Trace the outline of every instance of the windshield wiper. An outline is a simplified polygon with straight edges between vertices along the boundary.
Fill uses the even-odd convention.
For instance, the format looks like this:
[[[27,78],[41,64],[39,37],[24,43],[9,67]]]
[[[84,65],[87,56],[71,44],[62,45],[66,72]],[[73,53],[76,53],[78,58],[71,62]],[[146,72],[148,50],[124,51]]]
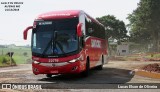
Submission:
[[[64,55],[65,53],[61,44],[57,41],[54,42],[59,46],[60,49],[63,53]]]
[[[51,44],[54,37],[54,33],[51,38],[43,52],[42,55],[44,58],[44,55],[50,46],[50,44]]]
[[[57,33],[59,32],[55,31],[54,32],[54,33],[51,38],[51,39],[44,50],[42,54],[44,57],[44,55],[52,43],[52,50],[54,50],[56,47],[56,43],[58,45],[63,54],[65,54],[64,49],[63,51],[63,47],[57,40]],[[53,54],[57,54],[53,51],[52,55]],[[54,39],[54,40],[53,41],[53,39]]]
[[[55,31],[54,34],[54,35],[53,48],[51,49],[56,49],[56,43],[58,45],[63,54],[65,54],[64,49],[63,51],[63,46],[58,42],[57,37],[58,37],[57,34],[59,32]],[[54,54],[56,54],[55,51]]]

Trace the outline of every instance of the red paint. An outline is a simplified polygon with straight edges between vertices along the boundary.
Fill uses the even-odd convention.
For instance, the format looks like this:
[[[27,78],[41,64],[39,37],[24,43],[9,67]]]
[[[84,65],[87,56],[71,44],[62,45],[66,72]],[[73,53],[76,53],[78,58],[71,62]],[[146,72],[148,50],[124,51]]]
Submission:
[[[81,26],[82,28],[82,23],[79,23],[77,26],[77,34],[80,38],[82,35],[82,31]]]
[[[49,59],[58,59],[59,62],[64,62],[69,61],[73,59],[77,58],[81,55],[79,54],[75,55],[66,57],[56,58],[43,58],[32,56],[32,60],[35,60],[40,62],[47,63],[48,63]],[[37,59],[38,59],[39,60],[37,60]]]
[[[62,63],[66,63],[67,61],[67,64],[62,66],[44,66],[40,64],[38,64],[32,63],[33,73],[37,75],[38,74],[60,74],[75,73],[79,73],[83,71],[85,71],[86,67],[86,61],[88,56],[90,60],[90,66],[91,68],[97,66],[98,62],[101,62],[102,55],[107,55],[107,46],[108,42],[107,40],[94,37],[88,36],[85,40],[85,46],[78,54],[65,57],[55,58],[44,58],[32,56],[33,61],[38,61],[36,62],[51,64],[56,63],[54,64]],[[39,15],[36,19],[48,20],[57,19],[63,19],[68,18],[79,17],[80,14],[82,14],[89,17],[93,22],[95,22],[100,25],[103,26],[103,25],[96,20],[91,17],[87,14],[80,10],[69,10],[65,11],[58,11],[50,12]],[[77,34],[80,38],[82,35],[82,30],[81,28],[83,23],[79,23],[77,26]],[[80,56],[84,57],[79,60],[75,61],[77,62],[72,63],[68,62],[70,61],[77,58],[82,57]],[[24,32],[24,39],[26,39],[27,31],[28,30],[33,27],[28,27]],[[76,70],[72,70],[75,66],[76,68]],[[99,31],[101,30],[97,30],[95,31]]]
[[[43,66],[36,64],[32,63],[32,69],[35,68],[39,69],[36,71],[38,72],[33,71],[33,73],[37,75],[38,74],[64,74],[73,73],[77,73],[81,72],[80,67],[80,62],[77,61],[77,62],[66,65],[59,67],[49,67]],[[77,70],[73,71],[72,70],[73,66],[74,67],[77,66],[78,67]],[[54,73],[51,71],[57,71],[59,72],[54,72]]]
[[[29,29],[32,29],[33,27],[34,26],[30,26],[26,28],[23,33],[24,40],[27,40],[27,36]]]
[[[78,10],[66,10],[64,11],[54,11],[46,13],[44,13],[38,16],[36,19],[41,19],[46,20],[57,19],[70,18],[76,17],[80,15],[78,14],[82,11]]]

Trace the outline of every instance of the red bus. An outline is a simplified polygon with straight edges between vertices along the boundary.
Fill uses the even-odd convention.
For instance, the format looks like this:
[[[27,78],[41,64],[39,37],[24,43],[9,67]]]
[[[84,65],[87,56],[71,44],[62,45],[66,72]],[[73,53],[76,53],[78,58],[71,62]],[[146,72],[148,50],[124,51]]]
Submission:
[[[81,10],[67,10],[65,11],[56,11],[42,14],[37,17],[34,21],[33,26],[30,26],[25,29],[23,34],[26,41],[27,37],[27,33],[29,29],[32,29],[32,38],[31,42],[32,58],[33,62],[32,63],[32,68],[33,72],[35,75],[40,74],[46,74],[47,77],[51,77],[53,75],[60,74],[77,73],[81,73],[85,76],[89,75],[89,70],[92,68],[97,67],[97,69],[102,69],[103,65],[107,62],[106,57],[107,59],[107,49],[108,43],[107,39],[105,35],[105,27],[100,23],[96,20]]]

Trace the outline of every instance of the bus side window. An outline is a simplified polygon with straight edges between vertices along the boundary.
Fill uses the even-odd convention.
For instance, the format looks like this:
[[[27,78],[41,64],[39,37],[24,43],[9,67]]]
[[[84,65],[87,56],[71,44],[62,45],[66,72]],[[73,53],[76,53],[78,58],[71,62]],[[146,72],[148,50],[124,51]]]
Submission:
[[[33,42],[33,48],[36,48],[36,43],[37,45],[36,40],[36,34],[34,32],[33,37],[34,42],[33,40],[34,44]]]
[[[94,29],[93,31],[93,28],[88,28],[88,33],[93,33]]]

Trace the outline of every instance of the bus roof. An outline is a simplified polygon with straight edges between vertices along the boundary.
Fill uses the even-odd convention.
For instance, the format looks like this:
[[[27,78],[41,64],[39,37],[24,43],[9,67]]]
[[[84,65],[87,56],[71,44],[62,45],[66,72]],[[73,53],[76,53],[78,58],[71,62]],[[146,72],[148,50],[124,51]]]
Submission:
[[[101,25],[102,26],[104,25],[102,24],[98,21],[90,16],[82,10],[62,10],[60,11],[55,11],[44,13],[39,15],[36,19],[37,21],[37,19],[40,20],[42,19],[43,20],[59,19],[68,18],[78,17],[80,13],[83,13],[93,21]]]
[[[64,10],[60,11],[55,11],[44,13],[39,15],[36,19],[41,19],[45,20],[52,19],[56,19],[69,18],[78,17],[80,12],[82,11],[80,10]]]

